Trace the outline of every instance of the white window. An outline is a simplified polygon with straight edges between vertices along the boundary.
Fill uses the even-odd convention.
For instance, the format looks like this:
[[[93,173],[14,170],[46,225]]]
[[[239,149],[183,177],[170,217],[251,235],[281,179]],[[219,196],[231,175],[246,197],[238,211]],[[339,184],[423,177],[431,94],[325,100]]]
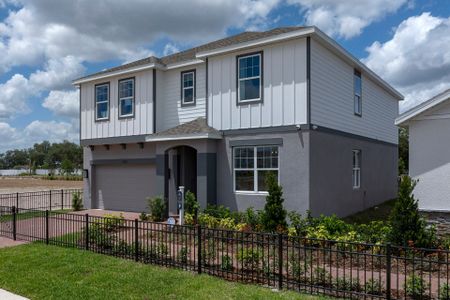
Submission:
[[[353,187],[354,189],[358,189],[360,188],[361,180],[361,150],[353,150],[353,160],[352,175]]]
[[[108,120],[109,118],[109,83],[105,83],[103,84],[99,84],[95,86],[95,92],[96,112],[95,116],[97,121],[104,120]]]
[[[134,116],[134,78],[130,78],[128,79],[124,79],[119,81],[119,118],[126,117],[130,117]]]
[[[262,100],[262,88],[261,79],[262,71],[261,67],[262,53],[253,54],[242,56],[238,56],[237,62],[238,78],[237,87],[238,103],[243,103]]]
[[[181,81],[182,85],[181,87],[182,103],[181,101],[182,106],[185,105],[195,105],[195,98],[196,94],[195,87],[195,70],[191,70],[193,71],[186,71],[181,73]]]
[[[238,192],[267,192],[266,179],[269,173],[273,173],[279,180],[279,152],[277,146],[258,146],[256,147],[252,146],[250,147],[237,147],[233,148],[234,154],[234,189]]]
[[[355,69],[354,74],[354,111],[355,115],[361,116],[362,114],[362,86],[361,73]]]

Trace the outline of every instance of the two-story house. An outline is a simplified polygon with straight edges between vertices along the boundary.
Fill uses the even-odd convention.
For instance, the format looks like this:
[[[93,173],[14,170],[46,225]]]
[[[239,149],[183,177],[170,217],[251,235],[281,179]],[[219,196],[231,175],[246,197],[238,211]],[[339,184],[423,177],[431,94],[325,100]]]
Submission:
[[[257,209],[263,208],[267,194],[265,180],[268,173],[274,173],[283,187],[286,209],[344,216],[396,197],[398,132],[394,123],[402,95],[316,27],[288,27],[262,32],[245,32],[161,58],[151,57],[93,74],[73,81],[80,88],[81,144],[84,148],[85,207],[132,211],[146,210],[146,198],[159,195],[166,199],[169,214],[177,214],[176,191],[180,184],[195,193],[202,207],[211,204],[221,204],[236,210],[243,210],[251,206]]]

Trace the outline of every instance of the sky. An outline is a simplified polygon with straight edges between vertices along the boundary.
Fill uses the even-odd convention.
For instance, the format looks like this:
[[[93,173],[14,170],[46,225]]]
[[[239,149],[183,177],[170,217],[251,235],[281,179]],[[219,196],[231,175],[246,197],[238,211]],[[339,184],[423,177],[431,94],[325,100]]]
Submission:
[[[405,99],[400,105],[400,112],[408,109],[450,87],[450,0],[223,0],[126,0],[0,0],[0,153],[9,149],[29,147],[44,140],[55,142],[66,140],[77,142],[79,138],[78,101],[78,92],[71,84],[72,80],[88,74],[152,55],[162,56],[244,31],[258,31],[283,26],[315,25],[330,36],[404,95]]]

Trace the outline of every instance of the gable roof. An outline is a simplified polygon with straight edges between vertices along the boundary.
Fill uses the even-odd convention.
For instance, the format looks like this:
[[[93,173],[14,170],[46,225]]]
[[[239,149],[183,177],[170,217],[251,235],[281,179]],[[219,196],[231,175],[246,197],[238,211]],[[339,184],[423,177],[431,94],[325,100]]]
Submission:
[[[446,101],[450,100],[450,89],[447,89],[441,93],[422,103],[403,113],[395,120],[395,124],[398,125],[403,125],[415,117],[429,110]]]

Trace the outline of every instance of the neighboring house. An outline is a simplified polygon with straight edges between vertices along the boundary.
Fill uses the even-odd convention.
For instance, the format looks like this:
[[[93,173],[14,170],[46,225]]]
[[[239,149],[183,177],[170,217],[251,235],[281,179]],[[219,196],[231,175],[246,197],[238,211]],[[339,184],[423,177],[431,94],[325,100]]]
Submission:
[[[409,128],[409,173],[412,178],[419,181],[415,189],[414,193],[419,202],[419,209],[433,221],[438,221],[450,229],[450,119],[450,89],[449,89],[399,116],[396,121],[397,125]]]
[[[243,210],[249,207],[264,208],[266,193],[265,178],[269,172],[275,173],[283,188],[286,209],[344,216],[396,197],[398,142],[398,131],[394,123],[402,95],[318,29],[314,27],[288,27],[262,32],[246,32],[161,58],[151,57],[74,80],[74,84],[80,88],[81,144],[84,148],[85,188],[85,207],[137,211],[146,210],[146,197],[161,195],[166,199],[169,214],[177,214],[176,190],[181,184],[195,193],[202,207],[208,203],[224,205],[234,210]]]

